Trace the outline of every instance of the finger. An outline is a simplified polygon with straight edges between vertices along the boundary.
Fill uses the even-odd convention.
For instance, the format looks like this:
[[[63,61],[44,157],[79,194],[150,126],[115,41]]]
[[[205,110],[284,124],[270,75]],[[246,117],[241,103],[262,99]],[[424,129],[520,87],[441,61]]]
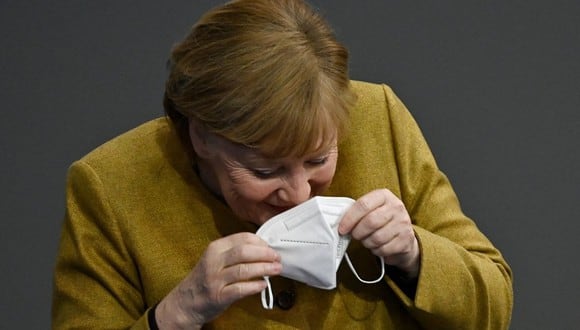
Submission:
[[[278,253],[274,250],[268,246],[259,246],[247,244],[243,245],[238,245],[230,247],[228,250],[224,251],[224,267],[226,267],[242,263],[263,262],[270,262],[279,261],[280,257]]]
[[[376,249],[388,243],[396,237],[397,232],[391,228],[387,225],[371,233],[367,236],[361,239],[359,239],[363,245],[365,247],[371,250]]]
[[[383,205],[364,216],[354,227],[351,231],[352,238],[359,240],[363,240],[372,235],[376,232],[387,226],[393,219],[394,215],[390,209],[385,205]]]
[[[246,281],[267,276],[276,276],[280,274],[282,270],[282,264],[278,262],[271,262],[269,263],[259,262],[257,263],[245,263],[234,265],[223,270],[222,273],[223,279],[225,283],[229,284]]]
[[[384,257],[389,261],[388,264],[392,264],[394,265],[398,264],[398,260],[405,255],[413,252],[414,245],[416,239],[412,227],[407,227],[403,228],[396,229],[394,236],[387,242],[374,248],[370,248],[374,255]]]
[[[386,200],[385,193],[386,189],[381,189],[370,192],[358,199],[345,213],[339,225],[338,231],[342,235],[348,234],[360,220],[367,214],[384,204]]]
[[[246,232],[241,232],[221,238],[213,242],[217,248],[225,249],[229,249],[230,247],[235,246],[246,244],[264,246],[269,246],[266,242],[258,236],[252,233]]]
[[[238,300],[246,297],[252,295],[259,293],[267,287],[267,283],[262,279],[257,280],[233,283],[224,287],[220,294],[220,302],[226,304],[230,304]]]

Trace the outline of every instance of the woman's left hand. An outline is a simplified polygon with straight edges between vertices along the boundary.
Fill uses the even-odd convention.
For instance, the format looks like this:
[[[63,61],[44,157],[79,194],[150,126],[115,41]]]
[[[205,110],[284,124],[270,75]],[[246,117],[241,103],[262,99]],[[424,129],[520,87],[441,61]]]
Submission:
[[[405,273],[408,278],[416,278],[419,272],[420,264],[420,251],[418,242],[415,236],[410,217],[402,201],[388,189],[380,189],[369,192],[357,200],[347,211],[340,222],[339,231],[341,235],[350,233],[353,238],[361,241],[364,246],[372,251],[372,253],[382,258],[386,264],[396,267]]]

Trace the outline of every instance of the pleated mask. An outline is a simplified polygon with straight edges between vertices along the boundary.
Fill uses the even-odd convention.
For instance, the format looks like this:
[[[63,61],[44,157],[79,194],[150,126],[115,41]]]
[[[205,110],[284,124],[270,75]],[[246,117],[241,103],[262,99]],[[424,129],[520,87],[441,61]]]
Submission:
[[[329,290],[336,288],[336,273],[342,260],[345,256],[350,269],[360,282],[370,284],[379,282],[384,276],[385,272],[384,261],[380,257],[381,267],[381,274],[378,279],[371,281],[361,279],[351,262],[346,251],[351,239],[350,235],[339,235],[338,226],[342,217],[346,211],[355,201],[346,197],[327,197],[317,196],[293,208],[275,216],[262,225],[256,233],[260,237],[281,256],[282,271],[281,276],[301,282],[313,287]],[[268,287],[261,292],[262,306],[267,309],[273,309],[273,295],[269,277],[265,277]]]

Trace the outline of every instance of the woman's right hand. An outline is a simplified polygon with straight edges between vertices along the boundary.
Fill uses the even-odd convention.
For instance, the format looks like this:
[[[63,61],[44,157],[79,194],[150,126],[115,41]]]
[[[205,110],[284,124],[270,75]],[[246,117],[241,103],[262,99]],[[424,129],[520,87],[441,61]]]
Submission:
[[[186,329],[199,328],[219,315],[232,303],[247,296],[261,292],[267,286],[262,276],[272,276],[279,275],[282,268],[279,255],[260,238],[253,233],[239,233],[211,242],[198,263],[185,279],[162,300],[157,307],[155,315],[160,329]]]

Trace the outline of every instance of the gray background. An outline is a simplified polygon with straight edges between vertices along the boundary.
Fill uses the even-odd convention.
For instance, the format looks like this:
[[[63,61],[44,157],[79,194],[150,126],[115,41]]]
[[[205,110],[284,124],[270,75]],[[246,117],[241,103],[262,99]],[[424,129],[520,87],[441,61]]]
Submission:
[[[580,322],[580,292],[578,258],[580,176],[579,172],[580,80],[580,2],[559,0],[479,1],[314,1],[334,26],[340,39],[350,48],[352,78],[390,84],[414,114],[429,141],[441,168],[448,174],[461,199],[463,208],[504,253],[515,273],[515,307],[511,329],[574,329]],[[5,1],[0,1],[0,32],[1,168],[0,229],[2,261],[1,279],[0,328],[48,329],[52,274],[63,211],[65,174],[68,164],[108,139],[162,113],[161,101],[167,55],[172,44],[182,38],[200,14],[220,1],[173,1],[170,5],[157,1]]]

